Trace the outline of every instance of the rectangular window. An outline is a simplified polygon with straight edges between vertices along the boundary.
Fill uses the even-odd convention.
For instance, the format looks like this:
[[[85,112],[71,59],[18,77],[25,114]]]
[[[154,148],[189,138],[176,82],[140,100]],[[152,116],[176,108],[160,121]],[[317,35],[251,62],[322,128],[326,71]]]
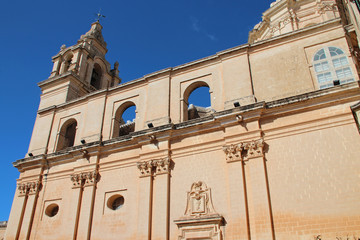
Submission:
[[[315,66],[315,70],[316,72],[320,72],[329,70],[329,65],[327,61],[325,62],[320,63],[313,65]]]
[[[348,65],[348,62],[346,57],[340,57],[342,58],[334,59],[333,62],[335,68],[336,68]]]
[[[320,83],[329,82],[327,81],[332,81],[332,77],[330,72],[325,72],[327,73],[319,74],[317,75],[318,79],[318,82]]]

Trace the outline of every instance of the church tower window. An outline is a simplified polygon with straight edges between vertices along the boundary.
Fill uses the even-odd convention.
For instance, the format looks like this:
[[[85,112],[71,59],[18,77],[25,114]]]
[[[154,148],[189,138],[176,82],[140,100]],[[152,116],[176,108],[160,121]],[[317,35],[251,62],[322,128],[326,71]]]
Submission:
[[[348,59],[343,50],[339,48],[335,47],[327,47],[320,50],[314,55],[313,64],[317,79],[319,88],[322,89],[354,81],[354,77],[348,61]]]
[[[95,62],[91,77],[90,85],[97,90],[100,89],[101,85],[101,80],[102,74],[101,67],[96,63]]]
[[[58,140],[57,149],[58,151],[66,148],[74,146],[76,132],[77,124],[76,120],[72,119],[65,122],[60,131]]]

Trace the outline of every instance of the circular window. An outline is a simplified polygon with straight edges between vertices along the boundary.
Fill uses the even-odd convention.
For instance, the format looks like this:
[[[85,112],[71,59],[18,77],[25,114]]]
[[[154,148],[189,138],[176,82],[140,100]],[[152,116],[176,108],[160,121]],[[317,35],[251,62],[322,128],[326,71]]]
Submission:
[[[57,214],[59,210],[59,206],[56,204],[51,204],[46,208],[45,213],[47,216],[52,217],[56,215],[57,215]]]
[[[107,204],[108,208],[109,208],[113,210],[117,210],[121,208],[124,204],[124,197],[120,195],[115,195],[111,197],[110,197],[107,202]]]

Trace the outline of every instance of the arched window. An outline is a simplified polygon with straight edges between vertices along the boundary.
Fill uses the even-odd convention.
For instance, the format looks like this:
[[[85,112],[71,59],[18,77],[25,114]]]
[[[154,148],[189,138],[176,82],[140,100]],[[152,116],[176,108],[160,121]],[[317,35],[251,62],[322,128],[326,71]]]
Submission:
[[[345,83],[354,81],[354,77],[349,64],[348,59],[343,50],[339,48],[333,47],[327,47],[320,50],[314,55],[313,64],[317,79],[318,83],[320,89],[331,87],[335,85],[343,84]]]
[[[57,147],[57,151],[70,147],[74,146],[75,137],[76,133],[77,123],[75,119],[71,119],[67,121],[66,121],[61,128],[59,135]]]
[[[130,133],[135,131],[136,108],[136,107],[134,103],[129,101],[121,105],[117,110],[115,114],[114,123],[113,138],[116,137],[127,135]]]
[[[206,116],[212,113],[213,112],[211,106],[210,92],[209,86],[204,82],[196,82],[192,84],[186,89],[186,90],[184,94],[184,100],[186,105],[184,107],[184,120],[189,120],[198,118]]]
[[[95,63],[93,69],[91,77],[90,85],[97,90],[100,89],[101,85],[101,79],[102,75],[101,66],[100,68],[99,64]]]
[[[64,67],[64,72],[67,72],[68,71],[70,66],[72,62],[73,55],[72,54],[68,54],[65,58],[65,60],[63,64],[65,64]]]

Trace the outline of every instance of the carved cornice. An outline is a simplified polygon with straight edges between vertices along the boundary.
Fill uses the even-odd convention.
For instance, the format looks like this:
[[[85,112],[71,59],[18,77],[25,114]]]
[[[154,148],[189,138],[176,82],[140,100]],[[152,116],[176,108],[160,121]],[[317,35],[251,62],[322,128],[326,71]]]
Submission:
[[[40,185],[41,184],[37,181],[33,182],[30,182],[18,184],[18,186],[19,196],[23,196],[27,194],[32,195],[36,193],[39,189]]]
[[[263,139],[258,139],[260,140],[255,140],[244,142],[238,143],[240,144],[235,144],[227,145],[223,146],[223,151],[225,152],[226,156],[226,160],[227,162],[231,162],[247,160],[258,157],[263,157],[263,150],[264,144],[265,144]]]
[[[171,160],[169,157],[165,157],[165,158],[158,159],[140,162],[137,163],[137,166],[140,171],[140,177],[145,177],[158,175],[165,174],[169,174],[170,172],[171,164]]]
[[[92,186],[97,182],[98,176],[97,172],[98,171],[94,170],[93,171],[77,173],[76,174],[72,174],[70,178],[73,183],[73,188],[77,188],[81,187]]]

